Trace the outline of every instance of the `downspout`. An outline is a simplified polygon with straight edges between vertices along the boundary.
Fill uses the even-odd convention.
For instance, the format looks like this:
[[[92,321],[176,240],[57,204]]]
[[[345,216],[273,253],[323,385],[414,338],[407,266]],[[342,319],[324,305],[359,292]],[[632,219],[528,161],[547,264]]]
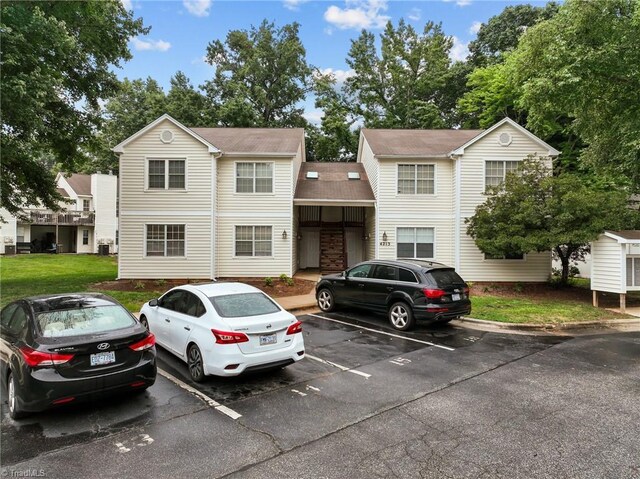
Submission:
[[[461,156],[452,156],[456,163],[456,184],[455,189],[454,212],[455,223],[454,230],[454,266],[457,272],[460,273],[461,259],[460,255],[461,251],[461,172]]]
[[[210,278],[215,282],[216,274],[215,262],[217,255],[217,240],[216,236],[217,232],[217,162],[216,160],[222,156],[222,152],[218,152],[211,155],[212,160],[211,181],[211,230],[210,232],[212,244],[211,251]]]

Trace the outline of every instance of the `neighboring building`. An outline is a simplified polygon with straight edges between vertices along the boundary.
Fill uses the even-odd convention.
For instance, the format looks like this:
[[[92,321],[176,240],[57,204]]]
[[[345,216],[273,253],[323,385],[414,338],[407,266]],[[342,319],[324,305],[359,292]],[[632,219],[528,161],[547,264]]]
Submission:
[[[109,253],[116,253],[118,249],[117,186],[117,176],[109,174],[73,174],[69,176],[59,173],[56,178],[58,192],[68,201],[60,203],[61,210],[57,212],[36,207],[24,209],[25,219],[10,216],[3,209],[0,214],[5,220],[6,224],[0,224],[0,236],[2,240],[0,247],[0,253],[4,254],[14,251],[18,253],[39,252],[48,252],[55,243],[59,253],[97,253],[100,245],[109,245]]]
[[[454,265],[469,281],[546,281],[551,271],[550,253],[532,253],[519,258],[487,258],[467,235],[465,221],[485,199],[486,186],[500,183],[508,172],[529,155],[554,157],[557,151],[508,118],[485,130],[362,130],[356,163],[306,163],[303,129],[188,128],[164,115],[113,149],[120,156],[120,231],[119,278],[200,278],[291,275],[301,268],[319,268],[322,272],[339,271],[362,260],[374,258],[419,257]]]

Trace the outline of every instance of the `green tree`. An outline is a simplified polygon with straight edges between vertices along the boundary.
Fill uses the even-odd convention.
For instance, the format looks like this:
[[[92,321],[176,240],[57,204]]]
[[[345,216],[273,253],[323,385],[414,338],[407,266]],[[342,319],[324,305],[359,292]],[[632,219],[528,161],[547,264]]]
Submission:
[[[215,125],[214,111],[204,94],[193,87],[188,78],[183,72],[179,71],[171,78],[171,84],[170,89],[166,97],[166,112],[175,119],[187,126],[192,127],[206,127]]]
[[[0,6],[0,26],[2,67],[0,89],[2,126],[1,147],[1,205],[12,214],[18,214],[23,207],[39,203],[48,208],[57,209],[60,196],[56,193],[54,172],[49,169],[46,159],[54,161],[65,171],[74,171],[86,160],[85,154],[94,140],[95,129],[100,126],[99,101],[107,98],[117,90],[118,82],[111,68],[132,57],[126,42],[133,36],[146,33],[141,19],[134,19],[118,0],[75,2],[43,1],[36,2],[4,0]]]
[[[587,145],[582,152],[580,160],[600,171],[624,176],[631,182],[636,191],[640,191],[640,11],[640,1],[634,0],[567,0],[554,17],[538,24],[527,31],[510,61],[514,64],[514,82],[523,90],[519,102],[528,113],[527,125],[542,137],[569,130]]]
[[[449,53],[452,45],[452,39],[444,34],[440,25],[428,22],[420,35],[401,19],[395,29],[390,21],[381,35],[381,49],[379,55],[376,48],[374,34],[363,30],[359,38],[353,41],[346,62],[356,73],[345,82],[346,91],[356,99],[352,107],[357,114],[363,118],[366,127],[377,128],[436,128],[447,127],[446,120],[440,100],[446,87],[446,80],[450,65]]]
[[[249,30],[234,30],[229,32],[224,43],[218,40],[210,43],[207,48],[207,62],[216,67],[214,78],[206,82],[204,87],[208,97],[216,111],[220,122],[225,126],[248,127],[254,126],[273,127],[301,127],[306,125],[302,109],[298,106],[311,88],[311,69],[306,60],[306,52],[299,38],[299,26],[296,22],[279,28],[265,20],[258,28],[253,27]]]
[[[508,6],[499,14],[490,18],[487,23],[482,24],[477,34],[477,38],[469,43],[469,62],[476,67],[489,65],[501,62],[503,54],[513,50],[517,47],[520,37],[530,27],[553,16],[557,13],[559,6],[556,2],[550,2],[542,7],[536,7],[528,4]]]
[[[582,258],[589,247],[589,242],[594,240],[606,229],[627,229],[639,224],[640,216],[637,210],[629,207],[629,192],[614,184],[605,182],[602,178],[589,182],[585,177],[567,173],[552,177],[550,168],[545,165],[544,158],[524,160],[518,172],[508,174],[502,185],[491,190],[491,194],[483,204],[478,206],[474,215],[466,220],[467,231],[482,252],[494,255],[523,254],[534,252],[555,251],[562,264],[562,284],[568,281],[570,261]]]
[[[119,90],[105,105],[103,114],[104,118],[104,124],[97,136],[99,142],[97,146],[96,158],[91,167],[95,170],[118,170],[118,159],[111,149],[118,144],[167,112],[168,106],[166,97],[158,82],[149,77],[145,80],[139,79],[132,80],[126,79],[121,83]]]

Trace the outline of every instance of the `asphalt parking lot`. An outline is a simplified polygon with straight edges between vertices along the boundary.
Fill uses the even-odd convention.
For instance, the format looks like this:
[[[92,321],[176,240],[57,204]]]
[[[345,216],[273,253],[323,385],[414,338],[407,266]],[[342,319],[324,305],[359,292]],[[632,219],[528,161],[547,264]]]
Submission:
[[[494,333],[452,325],[419,324],[414,332],[398,333],[387,327],[384,318],[356,311],[302,316],[307,358],[280,371],[233,378],[211,378],[201,384],[191,383],[185,364],[161,349],[158,354],[159,375],[156,384],[145,393],[134,397],[111,397],[85,405],[45,412],[18,422],[10,420],[2,403],[2,474],[7,477],[205,477],[308,478],[435,477],[585,477],[640,478],[640,333],[593,334],[576,337]]]

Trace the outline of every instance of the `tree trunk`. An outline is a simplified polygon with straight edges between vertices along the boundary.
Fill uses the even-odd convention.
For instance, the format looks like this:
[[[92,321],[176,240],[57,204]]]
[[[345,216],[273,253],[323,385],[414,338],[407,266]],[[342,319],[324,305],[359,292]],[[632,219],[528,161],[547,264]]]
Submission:
[[[561,262],[562,268],[560,283],[562,285],[567,285],[569,278],[569,260],[571,252],[569,248],[565,251],[563,251],[562,247],[558,246],[555,249]]]

